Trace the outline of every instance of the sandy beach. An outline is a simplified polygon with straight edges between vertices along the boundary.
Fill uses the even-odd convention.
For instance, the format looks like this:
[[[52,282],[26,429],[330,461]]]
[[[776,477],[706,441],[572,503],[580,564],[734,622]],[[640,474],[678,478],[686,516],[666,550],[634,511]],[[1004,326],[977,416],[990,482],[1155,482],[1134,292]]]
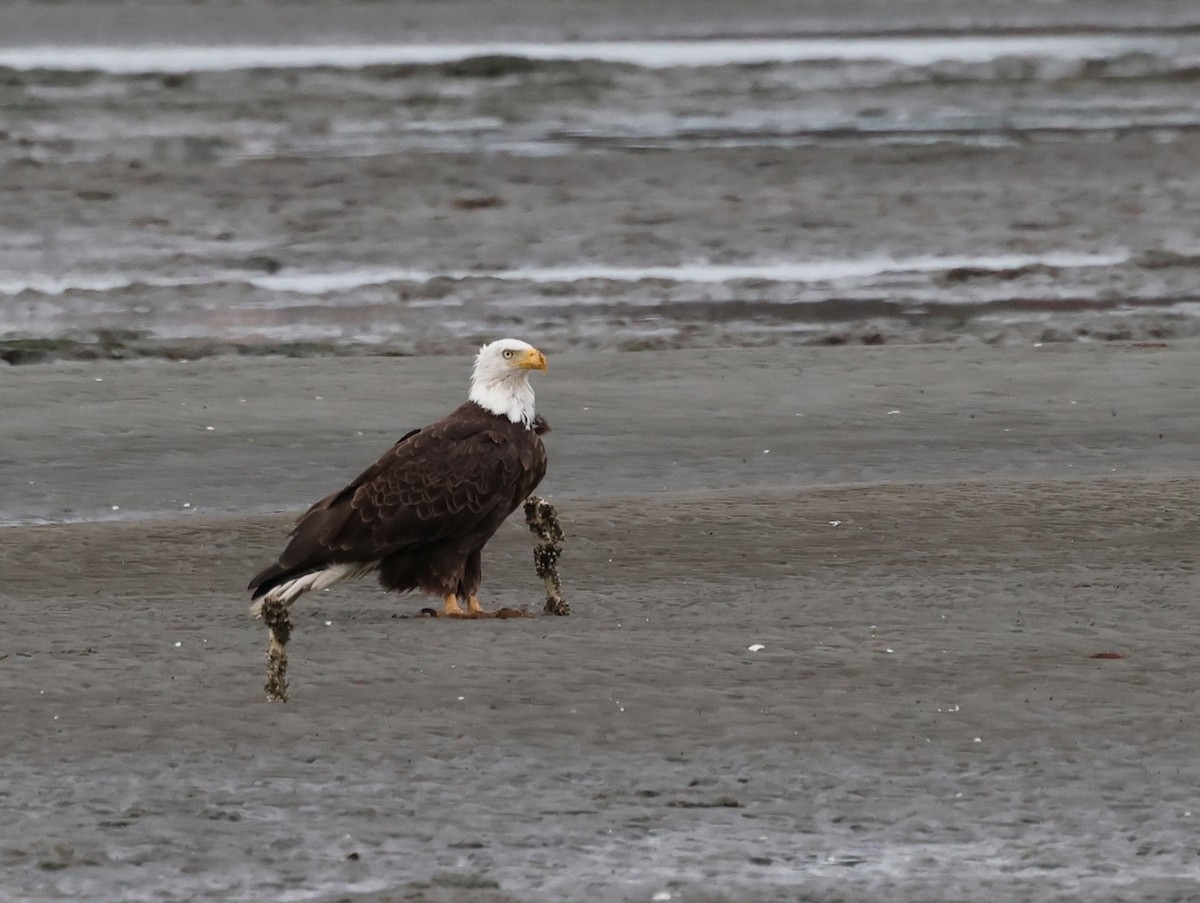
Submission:
[[[1194,3],[1063,3],[926,0],[842,10],[826,3],[452,2],[20,2],[0,6],[0,583],[0,900],[386,903],[1200,900],[1193,630],[1199,579],[1200,316],[1195,225],[1200,214],[1200,25]],[[461,622],[411,617],[428,601],[354,583],[298,602],[287,705],[264,700],[266,630],[248,616],[247,580],[280,551],[294,515],[463,398],[473,349],[503,334],[529,339],[549,355],[537,406],[550,422],[548,475],[539,492],[556,505],[567,533],[562,568],[571,616]],[[528,530],[517,520],[504,525],[484,554],[484,603],[541,610]]]
[[[452,358],[245,360],[13,368],[5,448],[13,484],[50,479],[83,519],[154,509],[152,517],[3,529],[0,544],[7,629],[0,645],[6,825],[0,844],[9,898],[419,900],[649,900],[657,893],[698,900],[868,899],[1191,899],[1196,891],[1191,644],[1199,490],[1192,459],[1200,429],[1193,399],[1200,347],[1182,342],[1168,347],[1056,345],[1022,349],[954,346],[560,354],[540,387],[540,407],[553,424],[546,491],[568,526],[564,566],[571,617],[465,623],[405,619],[423,603],[361,583],[302,600],[292,647],[292,702],[270,706],[262,696],[265,631],[246,616],[245,580],[277,551],[289,524],[287,513],[351,475],[395,434],[441,410],[462,391],[463,361]],[[510,523],[488,549],[484,589],[494,604],[541,607],[524,525]]]

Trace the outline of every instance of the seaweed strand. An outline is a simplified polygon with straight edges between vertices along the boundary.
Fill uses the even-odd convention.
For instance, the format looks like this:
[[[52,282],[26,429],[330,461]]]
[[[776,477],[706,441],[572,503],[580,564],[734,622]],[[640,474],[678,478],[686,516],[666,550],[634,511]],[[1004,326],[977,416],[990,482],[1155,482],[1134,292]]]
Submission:
[[[265,688],[268,701],[288,702],[288,686],[286,677],[288,664],[286,646],[294,626],[290,616],[288,604],[280,601],[264,601],[261,610],[261,615],[270,633],[270,638],[267,656],[267,666],[268,676]]]
[[[536,496],[530,496],[524,503],[525,518],[530,530],[541,540],[535,546],[533,553],[535,571],[545,586],[547,595],[543,613],[564,616],[570,614],[570,607],[563,597],[558,565],[562,552],[563,533],[556,511],[553,506]]]

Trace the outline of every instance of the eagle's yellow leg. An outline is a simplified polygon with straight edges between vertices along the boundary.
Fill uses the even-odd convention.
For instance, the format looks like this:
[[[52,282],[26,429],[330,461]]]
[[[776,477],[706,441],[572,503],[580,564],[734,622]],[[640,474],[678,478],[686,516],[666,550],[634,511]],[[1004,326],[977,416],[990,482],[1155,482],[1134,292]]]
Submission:
[[[477,595],[471,594],[468,598],[468,607],[467,611],[469,615],[474,617],[489,616],[494,613],[482,608]]]
[[[465,613],[458,603],[457,595],[452,593],[444,596],[444,603],[441,617],[463,617]]]

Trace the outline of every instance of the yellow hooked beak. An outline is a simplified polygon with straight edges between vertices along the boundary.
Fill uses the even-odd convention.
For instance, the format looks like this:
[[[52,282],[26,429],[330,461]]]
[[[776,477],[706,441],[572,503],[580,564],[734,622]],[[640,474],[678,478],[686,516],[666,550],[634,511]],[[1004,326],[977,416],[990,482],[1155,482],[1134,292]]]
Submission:
[[[543,371],[547,371],[547,365],[545,356],[541,351],[531,348],[514,361],[514,366],[525,369]]]

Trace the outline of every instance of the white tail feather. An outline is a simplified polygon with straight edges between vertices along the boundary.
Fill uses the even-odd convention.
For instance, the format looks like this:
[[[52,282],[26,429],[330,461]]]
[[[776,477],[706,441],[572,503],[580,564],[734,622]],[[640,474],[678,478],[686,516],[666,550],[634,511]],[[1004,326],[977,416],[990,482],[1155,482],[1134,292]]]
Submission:
[[[329,565],[321,570],[302,575],[274,586],[261,598],[253,603],[249,609],[252,617],[261,617],[262,607],[266,601],[279,602],[289,606],[296,598],[308,591],[324,589],[345,581],[358,579],[374,571],[377,566],[375,562],[369,563],[350,563]]]

